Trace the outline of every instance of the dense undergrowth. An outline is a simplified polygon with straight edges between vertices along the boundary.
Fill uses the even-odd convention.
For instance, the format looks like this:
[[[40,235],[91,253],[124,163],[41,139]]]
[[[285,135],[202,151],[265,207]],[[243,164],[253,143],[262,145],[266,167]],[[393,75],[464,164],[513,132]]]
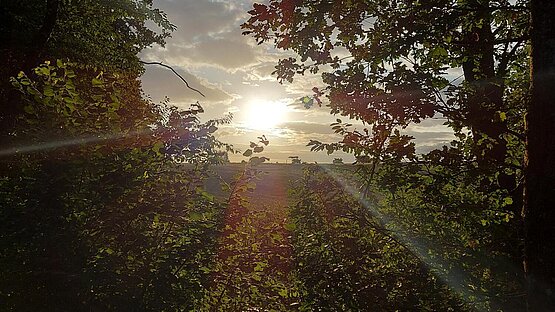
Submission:
[[[298,200],[291,212],[295,224],[294,237],[295,263],[305,294],[305,304],[317,311],[358,311],[362,310],[381,311],[432,310],[438,311],[463,310],[462,305],[437,278],[432,275],[423,263],[393,237],[393,233],[376,221],[370,209],[364,206],[337,181],[332,178],[322,168],[309,168],[294,195]]]
[[[468,211],[447,211],[435,202],[424,202],[426,184],[399,189],[394,192],[387,192],[375,186],[372,193],[365,197],[360,194],[354,168],[324,167],[311,166],[291,195],[296,199],[290,210],[295,230],[293,235],[294,261],[304,295],[303,302],[313,310],[332,311],[405,311],[410,310],[433,311],[462,311],[485,310],[517,311],[522,309],[522,281],[517,269],[518,261],[510,253],[519,247],[499,244],[499,239],[507,240],[507,236],[501,236],[511,224],[493,221],[499,216],[490,217],[486,226],[482,210]],[[466,188],[449,195],[450,199],[476,196],[472,189]]]

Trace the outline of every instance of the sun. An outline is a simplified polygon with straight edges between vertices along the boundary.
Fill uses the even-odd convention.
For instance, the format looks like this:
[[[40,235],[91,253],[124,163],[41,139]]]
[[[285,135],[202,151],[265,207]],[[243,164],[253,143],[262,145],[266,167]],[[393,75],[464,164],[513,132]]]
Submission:
[[[255,99],[250,101],[247,108],[245,119],[245,126],[250,129],[257,130],[269,130],[277,128],[281,124],[286,121],[289,109],[286,103],[279,101],[272,101]]]

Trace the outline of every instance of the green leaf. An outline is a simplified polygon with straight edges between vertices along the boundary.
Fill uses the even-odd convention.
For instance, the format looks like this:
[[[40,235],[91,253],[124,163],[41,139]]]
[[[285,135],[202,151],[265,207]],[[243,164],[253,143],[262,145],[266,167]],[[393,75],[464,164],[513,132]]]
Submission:
[[[189,219],[192,221],[199,221],[204,219],[204,215],[200,213],[196,212],[193,212],[189,215]]]
[[[444,57],[448,56],[448,52],[447,51],[444,47],[438,46],[432,50],[431,55],[434,57]]]
[[[44,87],[43,93],[44,95],[49,97],[53,97],[55,94],[51,86],[48,85]]]
[[[259,262],[256,262],[256,267],[255,265],[254,270],[255,272],[259,272],[264,271],[264,268],[267,267],[267,263],[261,261],[257,261]]]
[[[306,96],[301,98],[301,101],[305,108],[308,109],[312,107],[314,103],[314,100],[310,97]]]
[[[92,85],[95,86],[102,86],[104,84],[102,80],[97,78],[93,78],[92,81]]]
[[[505,206],[513,204],[513,199],[510,197],[505,197],[503,203],[504,207]]]
[[[160,149],[161,151],[161,149],[164,145],[164,143],[160,141],[158,142],[157,142],[153,145],[152,149],[157,155],[161,155]]]
[[[35,111],[34,112],[34,107],[31,105],[27,105],[25,106],[24,107],[24,111],[29,114],[33,114]]]
[[[40,67],[36,69],[35,72],[39,75],[45,76],[49,76],[50,74],[50,69],[47,67]]]
[[[292,222],[288,223],[287,222],[284,226],[285,229],[289,231],[293,231],[297,228],[296,223]]]

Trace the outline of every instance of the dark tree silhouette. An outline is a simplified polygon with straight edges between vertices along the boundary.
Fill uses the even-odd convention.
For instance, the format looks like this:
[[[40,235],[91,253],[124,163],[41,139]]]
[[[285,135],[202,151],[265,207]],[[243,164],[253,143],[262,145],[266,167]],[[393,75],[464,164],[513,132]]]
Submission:
[[[525,223],[525,267],[528,283],[528,311],[555,311],[555,190],[555,26],[552,21],[555,11],[555,2],[550,0],[531,0],[532,20],[531,39],[532,43],[531,64],[531,99],[527,116],[527,128],[526,179],[524,207],[523,211]]]

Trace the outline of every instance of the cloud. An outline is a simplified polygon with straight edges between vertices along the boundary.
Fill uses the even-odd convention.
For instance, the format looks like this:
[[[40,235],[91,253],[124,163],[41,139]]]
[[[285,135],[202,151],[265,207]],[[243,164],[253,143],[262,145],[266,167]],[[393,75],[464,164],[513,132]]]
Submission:
[[[276,70],[275,66],[277,65],[277,61],[264,61],[254,65],[249,68],[249,71],[245,72],[246,75],[245,80],[246,83],[253,82],[257,83],[263,80],[275,82],[277,78],[271,74]]]
[[[167,41],[165,48],[155,47],[146,51],[145,55],[154,59],[161,59],[168,63],[175,64],[188,68],[199,67],[217,67],[225,70],[232,71],[258,63],[258,58],[260,50],[255,48],[252,38],[241,35],[240,25],[246,20],[251,1],[230,1],[166,0],[157,2],[158,7],[168,15],[168,19],[178,28]]]
[[[419,152],[423,152],[438,148],[448,143],[456,138],[453,133],[452,129],[443,124],[445,120],[437,119],[424,119],[421,123],[409,125],[403,132],[414,137],[417,149]]]
[[[236,7],[229,2],[190,0],[167,0],[156,2],[156,6],[168,15],[168,18],[178,29],[173,33],[171,41],[178,42],[193,43],[200,40],[205,36],[228,31],[232,25],[236,22],[242,12]]]
[[[333,133],[333,131],[328,123],[324,124],[320,123],[309,122],[303,121],[297,121],[295,122],[287,122],[281,125],[285,129],[287,129],[297,133],[310,134],[329,134]]]
[[[172,44],[168,45],[166,49],[151,52],[149,57],[155,57],[161,54],[169,62],[183,66],[190,67],[217,67],[226,70],[232,71],[252,65],[258,62],[256,53],[252,46],[248,43],[244,37],[239,37],[233,33],[227,33],[222,37],[216,38],[210,37],[191,45],[184,45]]]

